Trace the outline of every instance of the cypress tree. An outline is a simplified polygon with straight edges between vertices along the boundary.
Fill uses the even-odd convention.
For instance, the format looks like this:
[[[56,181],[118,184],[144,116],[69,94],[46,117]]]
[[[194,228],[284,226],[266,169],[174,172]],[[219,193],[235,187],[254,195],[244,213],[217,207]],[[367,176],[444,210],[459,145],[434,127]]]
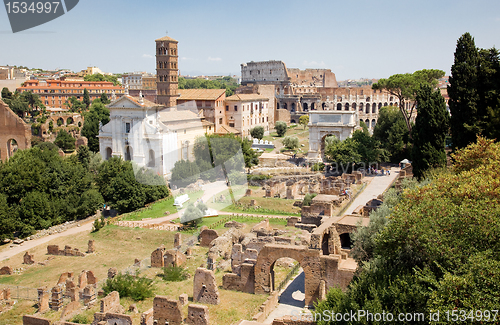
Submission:
[[[466,33],[458,39],[454,59],[454,63],[451,68],[451,76],[449,79],[448,93],[449,97],[449,106],[451,114],[451,119],[450,123],[452,136],[453,147],[457,149],[465,147],[469,144],[475,142],[477,134],[481,131],[480,124],[480,118],[478,115],[478,94],[477,87],[478,73],[477,69],[479,62],[479,55],[473,39],[469,33]]]
[[[444,99],[441,95],[439,90],[434,90],[428,85],[424,85],[417,93],[416,99],[418,107],[418,114],[416,119],[416,123],[413,129],[414,134],[413,139],[414,140],[412,152],[412,163],[414,176],[421,179],[425,171],[434,167],[443,167],[446,165],[445,138],[448,130],[449,118]]]

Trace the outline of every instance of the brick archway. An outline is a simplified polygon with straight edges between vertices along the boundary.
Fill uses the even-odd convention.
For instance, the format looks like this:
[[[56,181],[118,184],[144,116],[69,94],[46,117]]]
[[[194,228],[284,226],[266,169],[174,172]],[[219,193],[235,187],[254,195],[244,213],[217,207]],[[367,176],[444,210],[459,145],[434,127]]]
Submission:
[[[17,143],[17,150],[23,150],[31,147],[31,127],[27,124],[13,112],[10,109],[4,102],[0,100],[0,159],[5,162],[9,157],[8,141],[14,139]]]
[[[311,306],[319,297],[319,290],[321,278],[320,250],[310,249],[305,246],[290,245],[268,244],[263,247],[258,256],[255,266],[255,293],[258,294],[270,293],[272,288],[271,278],[272,268],[275,262],[280,258],[287,257],[296,260],[300,265],[304,271],[305,279],[305,306]]]

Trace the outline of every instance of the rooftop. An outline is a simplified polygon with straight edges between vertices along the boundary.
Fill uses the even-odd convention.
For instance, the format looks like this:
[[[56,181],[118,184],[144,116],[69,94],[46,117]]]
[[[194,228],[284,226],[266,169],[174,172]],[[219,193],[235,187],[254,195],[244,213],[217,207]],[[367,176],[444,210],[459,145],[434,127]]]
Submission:
[[[216,100],[218,99],[225,94],[226,89],[177,89],[180,94],[180,95],[177,100]]]
[[[226,98],[226,100],[231,101],[260,101],[264,100],[267,101],[270,99],[266,97],[258,94],[235,94],[231,96]]]
[[[178,41],[168,36],[164,36],[164,37],[154,40],[157,41],[167,41],[178,42]]]

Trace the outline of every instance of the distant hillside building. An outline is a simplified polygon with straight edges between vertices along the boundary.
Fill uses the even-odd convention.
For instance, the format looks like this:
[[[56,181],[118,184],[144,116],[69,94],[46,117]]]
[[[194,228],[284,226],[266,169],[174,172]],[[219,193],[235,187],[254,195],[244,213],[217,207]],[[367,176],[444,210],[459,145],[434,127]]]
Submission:
[[[85,88],[89,92],[90,100],[99,99],[103,92],[110,98],[114,92],[119,98],[124,94],[125,90],[120,86],[115,86],[112,82],[98,81],[100,82],[80,81],[58,80],[49,80],[45,81],[33,80],[25,81],[24,86],[17,88],[18,92],[31,91],[39,96],[43,104],[55,108],[63,108],[68,99],[73,96],[82,101]]]
[[[280,117],[290,118],[284,122],[291,123],[298,123],[300,116],[307,114],[311,111],[332,110],[352,111],[356,112],[356,120],[365,122],[372,131],[377,121],[379,109],[384,106],[393,105],[399,105],[398,100],[386,92],[372,90],[370,86],[347,88],[338,86],[335,74],[330,69],[307,69],[303,70],[287,68],[283,61],[273,61],[253,62],[241,64],[242,84],[247,87],[267,86],[271,85],[275,87],[273,96],[269,95],[270,107],[275,101],[274,110],[269,114],[274,115],[275,121],[280,120]],[[289,114],[281,114],[279,110],[287,110]]]

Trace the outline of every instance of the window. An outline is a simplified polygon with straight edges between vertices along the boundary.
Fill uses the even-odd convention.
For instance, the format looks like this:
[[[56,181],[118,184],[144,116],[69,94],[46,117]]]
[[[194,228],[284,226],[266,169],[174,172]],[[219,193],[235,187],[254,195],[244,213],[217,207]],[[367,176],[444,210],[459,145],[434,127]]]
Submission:
[[[238,109],[237,105],[234,106],[234,111],[237,111]]]
[[[229,106],[227,104],[226,106],[226,111],[230,110],[229,109]]]
[[[125,123],[125,133],[130,133],[131,125],[130,123]]]
[[[219,124],[222,124],[223,123],[223,119],[221,118],[219,118]]]

